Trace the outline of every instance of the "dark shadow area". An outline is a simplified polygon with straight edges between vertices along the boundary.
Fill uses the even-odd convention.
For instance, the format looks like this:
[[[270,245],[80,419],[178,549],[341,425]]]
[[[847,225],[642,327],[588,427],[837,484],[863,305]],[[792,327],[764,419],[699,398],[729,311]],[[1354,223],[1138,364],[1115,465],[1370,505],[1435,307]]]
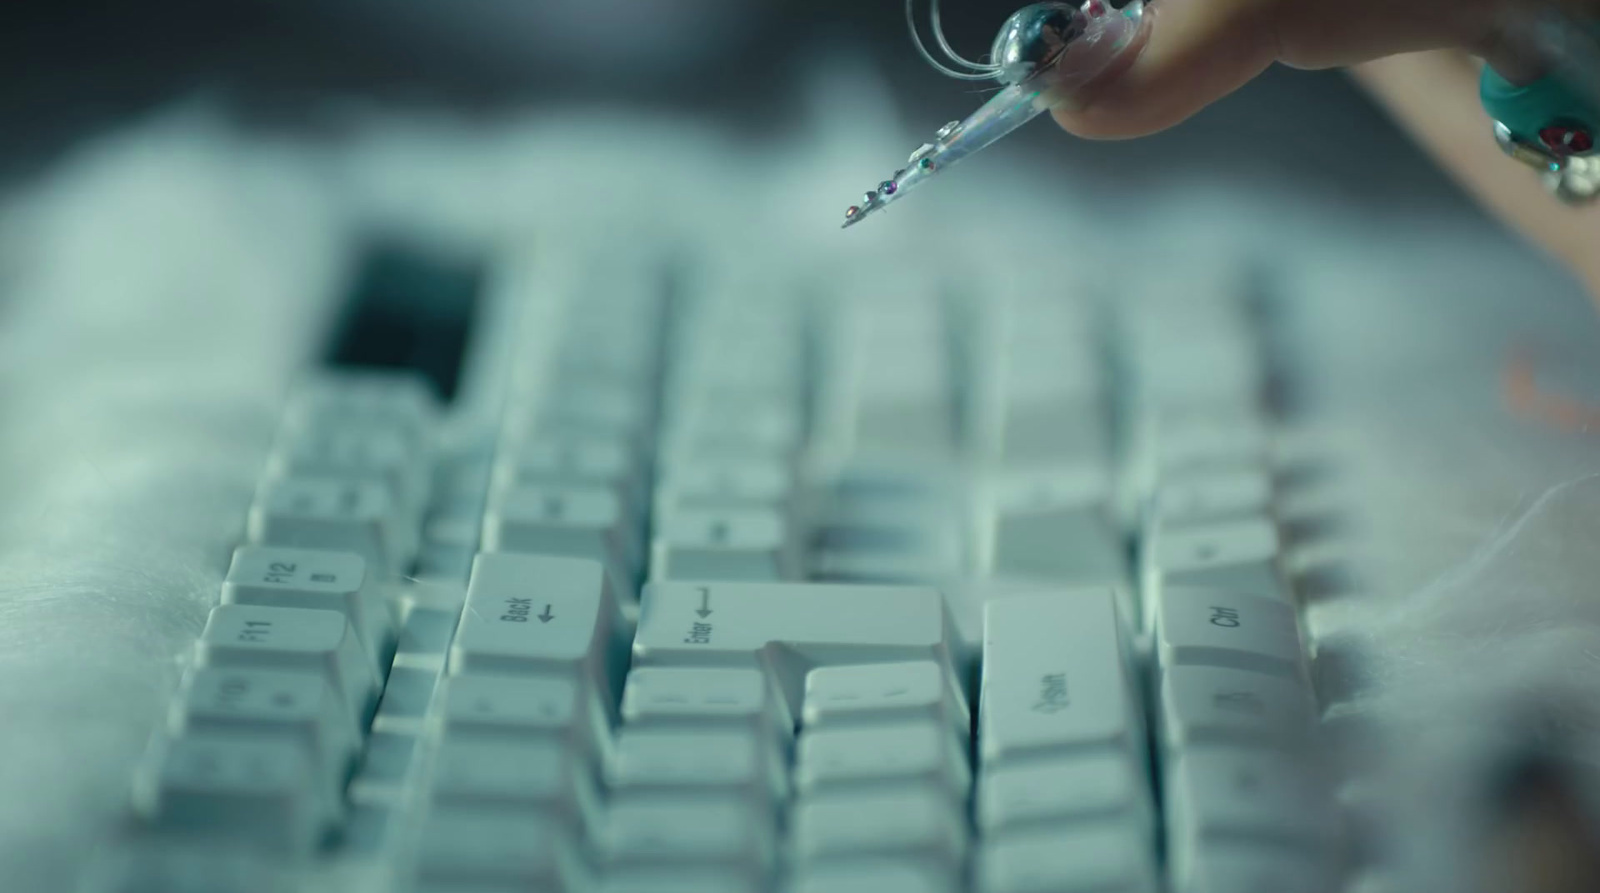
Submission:
[[[1342,562],[1330,562],[1305,568],[1293,575],[1292,584],[1295,591],[1304,602],[1311,603],[1349,596],[1359,591],[1359,585],[1348,565]]]
[[[1372,689],[1376,683],[1368,676],[1375,664],[1370,655],[1368,642],[1348,633],[1325,635],[1317,640],[1317,652],[1311,666],[1311,677],[1320,704],[1326,709],[1351,700]],[[1362,734],[1361,723],[1352,720],[1348,734]]]
[[[1292,552],[1298,547],[1311,545],[1319,541],[1335,538],[1350,533],[1353,521],[1348,515],[1333,512],[1318,513],[1284,517],[1279,521],[1279,529],[1285,552]]]
[[[1284,493],[1308,490],[1334,482],[1339,471],[1337,463],[1333,459],[1301,457],[1293,460],[1274,470],[1274,488],[1277,492]]]
[[[898,0],[777,0],[755,3],[737,29],[713,17],[693,25],[717,48],[713,56],[676,67],[631,71],[626,58],[579,69],[539,51],[553,35],[501,33],[487,20],[475,30],[431,28],[424,17],[373,14],[384,6],[364,0],[234,0],[206,3],[195,0],[25,0],[0,9],[0,125],[8,137],[0,157],[0,177],[14,181],[75,142],[175,100],[197,94],[223,97],[247,121],[274,128],[311,127],[328,101],[349,100],[440,109],[466,117],[533,108],[548,102],[607,102],[714,117],[757,130],[793,126],[786,98],[801,62],[825,45],[870,46],[911,121],[944,122],[976,107],[974,85],[951,81],[930,70],[911,49]],[[1165,135],[1126,143],[1075,142],[1043,123],[1018,137],[1014,152],[1041,153],[1106,172],[1099,185],[1111,195],[1131,181],[1147,186],[1202,171],[1238,176],[1306,194],[1309,200],[1366,203],[1396,209],[1427,201],[1477,213],[1340,73],[1275,70],[1236,95]],[[956,46],[981,54],[1011,5],[988,1],[946,5],[945,23]],[[459,21],[493,1],[440,5],[429,14],[441,22]]]

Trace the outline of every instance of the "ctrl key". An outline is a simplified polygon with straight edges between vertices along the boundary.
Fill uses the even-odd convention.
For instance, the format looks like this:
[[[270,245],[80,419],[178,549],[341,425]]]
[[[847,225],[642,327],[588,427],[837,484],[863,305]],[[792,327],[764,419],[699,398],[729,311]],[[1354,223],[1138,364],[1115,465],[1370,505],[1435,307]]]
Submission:
[[[318,776],[306,750],[293,743],[217,735],[164,739],[156,745],[135,784],[134,800],[137,811],[161,829],[186,836],[227,837],[277,852],[304,854],[316,847],[332,814],[331,797],[317,791]]]

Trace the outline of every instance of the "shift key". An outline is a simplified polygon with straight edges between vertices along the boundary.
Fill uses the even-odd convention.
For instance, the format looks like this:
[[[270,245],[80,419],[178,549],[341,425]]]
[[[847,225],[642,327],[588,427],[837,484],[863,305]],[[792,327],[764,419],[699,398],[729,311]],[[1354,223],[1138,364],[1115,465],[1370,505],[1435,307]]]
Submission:
[[[1131,753],[1144,734],[1134,707],[1134,688],[1114,591],[1104,588],[1001,598],[986,604],[984,654],[980,710],[980,752],[986,767],[1020,757],[1053,756],[1064,750],[1108,748]]]
[[[587,675],[604,682],[616,609],[602,565],[594,560],[507,553],[482,553],[475,558],[459,626],[449,654],[448,672],[549,676],[574,678]]]

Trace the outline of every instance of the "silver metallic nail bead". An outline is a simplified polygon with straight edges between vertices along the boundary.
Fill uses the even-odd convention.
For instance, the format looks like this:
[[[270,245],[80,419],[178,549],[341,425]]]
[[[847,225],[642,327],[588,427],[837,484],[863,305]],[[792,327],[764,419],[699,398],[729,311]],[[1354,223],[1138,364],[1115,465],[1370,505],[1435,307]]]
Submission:
[[[1088,21],[1084,13],[1071,4],[1059,2],[1034,3],[1017,11],[1003,25],[991,49],[991,60],[998,66],[997,79],[1007,85],[1017,84],[1054,65],[1070,44],[1085,33]]]

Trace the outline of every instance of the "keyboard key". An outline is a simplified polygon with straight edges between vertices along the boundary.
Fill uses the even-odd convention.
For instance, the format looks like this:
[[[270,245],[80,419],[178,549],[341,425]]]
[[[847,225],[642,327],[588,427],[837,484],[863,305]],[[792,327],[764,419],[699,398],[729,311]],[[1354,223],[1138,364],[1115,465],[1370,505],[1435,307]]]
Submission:
[[[609,788],[615,793],[723,794],[763,803],[781,801],[787,790],[787,767],[781,763],[771,737],[743,729],[724,729],[696,731],[626,727],[618,735],[606,775]]]
[[[307,867],[304,860],[288,859],[270,849],[214,845],[222,841],[200,838],[189,843],[157,843],[145,836],[129,835],[126,839],[110,841],[89,855],[89,863],[80,886],[72,888],[77,893],[301,893],[307,887]],[[201,832],[216,832],[217,828],[207,825]]]
[[[909,470],[863,465],[847,469],[832,482],[814,513],[810,546],[813,577],[829,580],[878,582],[939,581],[963,575],[972,559],[971,531],[965,520],[967,509],[964,497],[950,491],[946,475],[927,469]]]
[[[230,668],[194,667],[187,675],[171,712],[171,727],[175,734],[223,733],[260,740],[289,740],[304,748],[330,788],[343,784],[360,746],[361,732],[341,699],[320,676],[314,674]]]
[[[403,620],[399,628],[394,661],[394,666],[423,666],[442,669],[461,614],[461,605],[468,576],[464,574],[460,584],[434,583],[435,587],[449,587],[450,597],[440,603],[411,603],[403,612]]]
[[[513,486],[494,496],[485,517],[482,549],[487,552],[529,553],[596,560],[604,563],[630,583],[639,567],[634,518],[614,491],[594,485]]]
[[[1332,893],[1336,888],[1333,875],[1323,860],[1292,850],[1273,846],[1229,845],[1207,845],[1196,852],[1184,878],[1174,888],[1173,893]]]
[[[1223,411],[1200,418],[1166,418],[1160,423],[1155,456],[1158,480],[1165,480],[1173,476],[1197,472],[1265,468],[1269,460],[1268,437],[1255,414],[1236,414]]]
[[[422,376],[406,373],[340,373],[323,373],[299,386],[285,413],[285,425],[292,430],[324,429],[330,426],[345,426],[399,431],[415,444],[425,444],[436,424],[438,405],[433,391]]]
[[[957,694],[953,681],[946,676],[946,668],[931,661],[830,667],[818,668],[807,674],[802,722],[807,729],[838,728],[862,725],[899,724],[924,721],[946,728],[958,740],[966,741],[971,735],[971,719],[963,697]]]
[[[249,513],[248,536],[252,542],[273,546],[356,552],[373,567],[395,572],[407,566],[414,556],[419,538],[401,508],[383,484],[367,481],[304,477],[276,479],[264,485]]]
[[[658,504],[670,508],[722,508],[752,506],[775,507],[788,498],[794,487],[794,474],[788,463],[771,455],[752,454],[730,459],[711,459],[689,456],[679,457],[664,465],[658,488]]]
[[[1252,519],[1158,531],[1153,536],[1153,569],[1159,576],[1160,588],[1185,587],[1222,589],[1248,595],[1287,599],[1289,594],[1278,564],[1279,539],[1275,527],[1267,519]]]
[[[1172,314],[1169,307],[1150,315],[1164,317],[1158,330],[1146,330],[1128,346],[1139,400],[1163,408],[1170,406],[1215,405],[1233,406],[1257,398],[1262,389],[1263,369],[1247,326],[1234,321],[1219,324],[1214,320],[1196,319],[1185,313]]]
[[[718,583],[714,584],[652,583],[645,589],[633,651],[635,666],[738,666],[766,668],[769,644],[778,644],[806,662],[823,665],[931,660],[942,665],[949,665],[948,622],[943,598],[936,590],[907,587],[828,585],[793,583]],[[778,685],[793,706],[802,704],[803,671],[793,674],[774,666]]]
[[[1069,459],[1088,462],[1104,462],[1110,442],[1104,405],[1096,397],[1068,392],[1051,399],[1032,403],[1017,402],[1004,409],[995,454],[1003,466],[1016,467]]]
[[[1158,606],[1159,664],[1164,671],[1179,666],[1210,666],[1292,677],[1300,676],[1303,666],[1302,647],[1294,608],[1280,601],[1216,590],[1165,590]]]
[[[729,400],[736,393],[764,392],[785,395],[796,394],[805,384],[805,358],[799,330],[792,328],[753,327],[747,324],[726,325],[702,317],[680,331],[686,336],[675,345],[669,394],[678,403],[697,398],[709,400]]]
[[[557,822],[542,816],[440,810],[432,810],[424,822],[417,843],[418,874],[423,882],[469,885],[502,884],[549,893],[580,893],[588,888],[588,875],[581,865],[570,835]]]
[[[927,787],[909,787],[900,789],[817,794],[801,798],[794,807],[791,832],[795,857],[801,863],[864,858],[901,858],[938,866],[941,872],[953,873],[962,864],[968,843],[964,813],[942,792]]]
[[[651,867],[659,869],[679,865],[722,869],[756,878],[764,876],[774,859],[776,830],[774,817],[768,809],[742,799],[702,796],[636,798],[625,796],[612,804],[607,817],[604,846],[609,865],[625,869]]]
[[[248,605],[223,605],[213,609],[197,644],[198,659],[203,666],[310,672],[326,680],[341,697],[348,713],[363,725],[370,716],[380,688],[369,661],[344,616],[336,612]]]
[[[949,872],[910,860],[877,859],[868,861],[852,860],[839,865],[820,864],[804,868],[788,889],[788,893],[954,893],[956,883]]]
[[[1094,753],[998,767],[985,773],[980,784],[976,809],[978,825],[989,835],[1046,824],[1088,820],[1112,821],[1119,825],[1138,825],[1154,836],[1154,810],[1144,767],[1125,754]]]
[[[480,554],[476,559],[460,624],[450,651],[449,671],[454,674],[467,673],[542,675],[593,680],[599,692],[611,692],[606,660],[616,614],[615,603],[600,563],[580,559],[508,554]]]
[[[850,583],[915,585],[920,584],[939,584],[963,574],[963,556],[957,551],[943,549],[930,545],[919,544],[903,548],[843,548],[831,547],[811,553],[807,578],[819,581]]]
[[[376,731],[368,738],[360,766],[350,784],[349,795],[353,803],[395,803],[406,793],[419,748],[417,736],[413,735]]]
[[[475,556],[475,546],[464,546],[433,542],[424,542],[420,550],[415,567],[414,579],[427,582],[465,585],[469,577],[472,560]],[[475,523],[469,539],[475,544],[477,540],[477,528]]]
[[[136,804],[142,813],[165,827],[195,835],[232,837],[264,848],[293,853],[307,853],[318,843],[332,808],[332,792],[318,789],[320,780],[309,753],[295,742],[214,735],[177,738],[158,747],[136,790]]]
[[[1084,748],[1104,748],[1126,754],[1136,753],[1142,742],[1142,733],[1115,596],[1110,588],[1003,597],[986,604],[983,679],[979,713],[981,754],[986,767],[1026,756],[1053,756]]]
[[[657,533],[653,542],[650,572],[652,580],[720,580],[773,581],[797,578],[798,570],[792,533],[785,516],[771,509],[750,508],[731,510],[682,509],[657,514]]]
[[[386,666],[395,633],[395,620],[389,602],[368,579],[365,562],[358,554],[310,550],[247,546],[236,549],[222,590],[221,603],[340,611],[356,631],[376,671]]]
[[[1251,842],[1302,846],[1314,854],[1331,842],[1338,826],[1332,795],[1305,763],[1276,752],[1252,748],[1215,746],[1190,748],[1167,767],[1167,826],[1180,878],[1196,856],[1214,843]]]
[[[599,889],[600,893],[758,893],[766,889],[765,885],[749,877],[747,872],[699,868],[666,868],[658,867],[631,870],[621,867],[608,870]]]
[[[542,676],[523,677],[457,675],[444,678],[438,694],[438,710],[446,736],[455,739],[468,736],[493,737],[506,740],[568,740],[583,734],[585,718],[583,710],[582,689],[574,678]]]
[[[1156,893],[1158,886],[1154,868],[1156,861],[1147,838],[1136,828],[1120,824],[1102,825],[1068,825],[986,840],[978,857],[977,888],[982,893]]]
[[[657,333],[645,331],[630,325],[619,327],[617,317],[603,322],[595,320],[569,330],[557,349],[555,372],[561,381],[609,381],[625,386],[646,386],[660,375]],[[539,375],[550,374],[541,368]]]
[[[613,436],[574,434],[551,435],[545,434],[520,442],[504,452],[498,461],[493,485],[497,490],[525,486],[558,486],[568,484],[587,484],[603,486],[613,492],[632,515],[639,515],[645,508],[643,470],[638,453],[630,443]]]
[[[382,859],[393,833],[393,828],[398,824],[393,806],[372,802],[355,802],[348,817],[339,831],[338,844],[341,853],[357,859]]]
[[[570,435],[591,436],[636,443],[645,436],[654,412],[647,391],[628,383],[587,376],[563,376],[563,380],[546,390],[545,398],[537,403],[525,421],[516,417],[522,413],[513,412],[508,426],[525,430],[536,438],[550,435],[565,436]]]
[[[888,381],[899,376],[886,370],[887,365],[902,361],[882,356],[858,373],[854,381],[854,412],[848,423],[852,449],[863,455],[886,456],[947,457],[953,453],[957,431],[950,394],[946,391],[944,363],[903,354],[908,369],[904,377],[912,380],[924,375],[939,383],[929,387],[902,387],[903,382]]]
[[[431,480],[428,458],[401,430],[334,423],[326,423],[321,426],[293,432],[279,443],[265,473],[272,477],[330,478],[376,482],[387,488],[397,505],[407,515],[416,515],[427,505]]]
[[[692,455],[704,449],[738,448],[771,455],[786,455],[799,446],[803,433],[803,416],[797,401],[772,398],[771,394],[724,387],[711,387],[688,395],[677,401],[663,439],[663,452],[669,455]]]
[[[1102,472],[1083,468],[1053,472],[1011,475],[994,484],[989,568],[994,575],[1086,583],[1121,583],[1127,576],[1127,561],[1111,515],[1109,480]]]
[[[806,729],[801,734],[797,748],[796,785],[802,794],[822,791],[858,789],[878,784],[926,785],[945,792],[958,802],[964,802],[972,782],[964,751],[944,723],[920,722],[834,729]]]
[[[1180,750],[1194,744],[1231,743],[1297,745],[1311,736],[1314,710],[1309,690],[1302,681],[1239,670],[1201,666],[1173,666],[1164,673],[1160,686],[1160,715],[1163,740],[1168,747]]]
[[[371,727],[375,730],[413,734],[420,734],[440,677],[439,668],[402,666],[391,668]]]
[[[1175,530],[1189,525],[1212,523],[1246,516],[1266,514],[1271,507],[1272,489],[1270,476],[1262,469],[1241,469],[1227,471],[1174,476],[1160,482],[1155,501],[1155,517],[1161,530]]]
[[[770,681],[758,670],[729,668],[641,667],[628,673],[621,710],[624,721],[634,727],[710,729],[718,727],[734,727],[771,735],[786,750],[794,734],[794,725],[782,697],[772,690]]]
[[[432,801],[436,808],[495,811],[539,815],[566,822],[575,833],[583,833],[598,816],[599,796],[589,767],[568,748],[551,741],[502,741],[462,740],[447,736],[437,746],[432,767]]]

